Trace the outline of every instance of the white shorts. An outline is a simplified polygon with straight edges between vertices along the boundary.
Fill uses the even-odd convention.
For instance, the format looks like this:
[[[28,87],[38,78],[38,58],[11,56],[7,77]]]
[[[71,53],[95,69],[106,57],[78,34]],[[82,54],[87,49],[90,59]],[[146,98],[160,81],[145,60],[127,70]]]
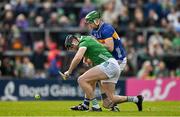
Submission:
[[[127,60],[125,57],[123,61],[117,61],[116,59],[112,58],[111,58],[106,61],[97,66],[98,67],[99,67],[101,71],[102,71],[107,75],[109,79],[105,80],[101,80],[102,83],[105,82],[117,83],[118,80],[120,76],[120,74],[125,67],[127,62]]]

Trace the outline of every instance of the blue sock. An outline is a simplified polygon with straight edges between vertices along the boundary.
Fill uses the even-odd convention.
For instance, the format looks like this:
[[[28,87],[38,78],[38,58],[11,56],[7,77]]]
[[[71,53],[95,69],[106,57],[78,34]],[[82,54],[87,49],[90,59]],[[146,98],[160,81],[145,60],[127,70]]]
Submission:
[[[87,108],[89,108],[90,100],[91,99],[85,98],[84,99],[83,105]]]

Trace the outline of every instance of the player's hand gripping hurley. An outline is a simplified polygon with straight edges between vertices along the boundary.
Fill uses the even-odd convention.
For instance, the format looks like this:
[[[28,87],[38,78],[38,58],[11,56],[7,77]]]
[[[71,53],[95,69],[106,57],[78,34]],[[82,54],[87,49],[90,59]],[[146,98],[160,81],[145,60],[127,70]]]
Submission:
[[[64,80],[66,80],[68,76],[67,76],[60,71],[59,72],[59,73],[63,79]]]

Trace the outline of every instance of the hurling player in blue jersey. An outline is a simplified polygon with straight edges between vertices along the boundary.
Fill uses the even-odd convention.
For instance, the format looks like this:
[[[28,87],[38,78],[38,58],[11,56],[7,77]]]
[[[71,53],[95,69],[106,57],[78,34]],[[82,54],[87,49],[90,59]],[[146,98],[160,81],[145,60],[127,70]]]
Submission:
[[[100,13],[96,11],[92,11],[86,15],[85,20],[89,28],[92,29],[91,34],[93,36],[109,50],[112,54],[114,58],[118,61],[120,68],[121,72],[125,67],[126,63],[127,63],[126,52],[123,46],[122,42],[114,28],[109,24],[106,23],[101,20]],[[102,84],[104,88],[110,92],[115,92],[115,85],[117,82],[117,80],[110,79],[107,81],[102,81],[99,84],[101,88],[101,96],[103,100],[104,103],[109,102],[109,98],[107,98],[112,96],[104,93],[102,86]],[[121,102],[135,102],[135,103],[137,106],[139,111],[142,111],[142,104],[143,98],[140,94],[139,96],[122,96],[122,98]],[[75,106],[70,109],[74,110],[78,110],[78,108],[90,107],[89,106],[89,100],[86,98],[85,97],[83,104],[79,105],[80,106]],[[110,109],[113,111],[119,111],[118,106],[117,108],[116,104]],[[87,61],[89,61],[88,59]]]

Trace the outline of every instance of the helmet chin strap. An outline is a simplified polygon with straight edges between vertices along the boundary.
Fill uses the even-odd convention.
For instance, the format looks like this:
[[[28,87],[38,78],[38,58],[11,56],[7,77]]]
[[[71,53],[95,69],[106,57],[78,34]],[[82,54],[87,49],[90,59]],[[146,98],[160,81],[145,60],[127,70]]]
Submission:
[[[79,43],[79,39],[78,38],[74,38],[78,41]]]
[[[100,24],[100,20],[96,20],[98,19],[94,20],[94,24],[98,27],[95,29],[98,29]]]
[[[94,20],[95,25],[99,25],[100,22],[96,19],[97,20]]]

